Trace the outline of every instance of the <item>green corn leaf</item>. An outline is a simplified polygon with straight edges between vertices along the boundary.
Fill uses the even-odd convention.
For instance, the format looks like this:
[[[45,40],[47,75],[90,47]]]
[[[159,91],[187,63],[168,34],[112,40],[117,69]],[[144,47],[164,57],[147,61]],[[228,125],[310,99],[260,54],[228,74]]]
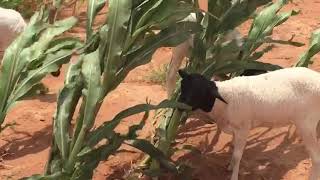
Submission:
[[[116,77],[107,81],[109,82],[105,92],[109,92],[115,89],[127,75],[131,70],[141,65],[143,65],[151,61],[152,56],[155,51],[159,48],[165,46],[174,46],[184,41],[189,38],[192,33],[199,31],[200,27],[198,23],[192,22],[181,22],[171,26],[163,30],[157,34],[150,37],[145,40],[145,42],[140,42],[144,45],[139,45],[132,50],[128,52],[129,54],[124,55],[122,59],[125,59],[118,72],[115,73]]]
[[[54,121],[54,135],[55,141],[61,153],[62,160],[66,160],[68,156],[69,148],[69,141],[70,139],[68,129],[69,131],[71,121],[77,104],[81,96],[81,92],[83,84],[82,82],[82,78],[80,70],[81,70],[82,61],[79,61],[75,64],[70,66],[70,69],[66,77],[65,87],[60,91],[57,104],[57,110]]]
[[[42,32],[38,41],[33,44],[33,45],[25,49],[21,52],[21,57],[26,59],[26,61],[30,63],[30,62],[35,63],[31,61],[39,61],[41,56],[43,55],[47,48],[49,48],[50,43],[53,39],[55,37],[62,34],[63,33],[71,28],[77,23],[77,19],[73,17],[71,17],[60,21],[56,21],[54,25],[51,25]]]
[[[272,0],[268,0],[250,1],[236,0],[233,5],[230,6],[226,12],[222,15],[221,20],[219,24],[219,32],[224,32],[228,30],[232,30],[233,29],[244,22],[252,16],[255,12],[258,7],[265,5],[268,3],[272,2]]]
[[[82,110],[83,112],[83,120],[82,124],[81,129],[78,136],[73,138],[76,138],[75,143],[72,150],[68,160],[67,167],[68,171],[72,169],[75,162],[76,155],[77,155],[84,143],[85,134],[90,130],[94,123],[95,117],[97,112],[96,109],[98,103],[100,99],[101,87],[101,73],[99,57],[99,52],[97,49],[96,51],[84,56],[82,67],[82,73],[84,81],[84,85],[85,89],[82,91],[84,98],[83,103],[84,105]]]
[[[145,9],[148,11],[143,13],[141,18],[140,20],[132,31],[132,35],[128,41],[127,39],[126,46],[124,49],[124,52],[127,52],[136,42],[139,37],[144,38],[141,36],[144,36],[146,30],[150,29],[158,29],[158,30],[167,28],[172,25],[188,16],[193,10],[192,4],[183,2],[182,1],[168,0],[170,1],[166,0],[164,1],[149,1],[149,3],[153,2],[152,3],[153,7],[150,9],[146,8],[148,7],[142,7],[141,9]],[[146,6],[150,5],[149,4],[146,4]],[[148,21],[144,20],[148,19]],[[147,19],[142,19],[145,18]]]
[[[127,60],[117,74],[115,81],[114,79],[113,89],[109,89],[108,91],[113,90],[127,75],[131,70],[137,67],[145,64],[151,61],[151,58],[153,54],[158,48],[168,46],[174,46],[188,39],[192,33],[196,32],[200,30],[199,24],[192,22],[181,22],[171,26],[163,30],[159,33],[149,38],[144,42],[142,46],[138,46],[137,48],[132,51],[129,51],[130,54],[127,54],[126,57]]]
[[[98,128],[91,132],[89,136],[88,143],[89,146],[92,147],[102,140],[102,139],[108,137],[110,131],[111,133],[114,129],[123,119],[136,114],[143,112],[157,109],[168,108],[174,108],[189,109],[189,107],[184,104],[175,102],[175,101],[164,100],[157,105],[145,104],[140,104],[127,109],[117,114],[111,121],[107,121],[102,125]]]
[[[103,64],[101,66],[104,73],[104,61],[108,55],[108,50],[107,52],[108,44],[108,30],[109,30],[107,25],[105,25],[107,24],[103,25],[100,29],[98,33],[99,34],[99,38],[101,39],[99,42],[99,58],[101,62],[99,63]]]
[[[92,27],[94,22],[95,17],[99,11],[103,8],[106,2],[106,0],[88,0],[87,11],[87,21],[86,34],[87,32],[86,36],[87,42],[89,38],[90,39],[91,39],[93,32],[93,31]]]
[[[278,15],[278,11],[286,4],[287,4],[287,0],[278,0],[278,1],[269,6],[265,8],[255,17],[250,29],[247,40],[244,44],[244,54],[243,59],[247,58],[250,54],[252,52],[262,45],[263,41],[265,37],[271,35],[272,33],[273,28],[285,22],[290,16],[295,15],[298,13],[294,11],[279,13]]]
[[[106,47],[107,47],[106,51],[104,52],[105,56],[104,65],[104,81],[103,88],[108,89],[109,84],[113,79],[117,69],[121,63],[121,57],[123,45],[125,41],[126,37],[124,35],[128,32],[128,27],[127,25],[129,21],[131,13],[132,4],[132,0],[110,0],[109,3],[108,25],[107,38],[107,43]]]
[[[48,74],[52,72],[54,72],[58,69],[60,65],[70,60],[72,52],[71,50],[61,50],[56,53],[47,55],[43,63],[43,65],[36,69],[28,71],[26,77],[19,82],[16,86],[14,91],[11,94],[8,100],[7,110],[15,101],[16,101],[31,89],[33,85],[37,84],[39,82]]]
[[[90,151],[90,153],[83,155],[85,156],[80,157],[78,157],[82,159],[83,163],[78,166],[77,166],[70,179],[75,180],[85,180],[92,179],[93,174],[94,170],[98,165],[101,160],[104,160],[110,156],[110,155],[115,153],[120,147],[122,145],[125,138],[121,137],[119,134],[115,134],[111,140],[106,144],[100,146]]]
[[[185,19],[186,17],[190,15],[190,13],[195,13],[196,11],[191,3],[187,3],[184,1],[178,1],[174,4],[172,4],[172,2],[166,4],[166,6],[163,6],[164,8],[160,8],[159,11],[161,12],[162,18],[156,18],[160,16],[158,14],[154,14],[152,18],[155,23],[150,27],[153,28],[162,29],[167,28],[176,22],[178,22]],[[167,11],[163,11],[163,9],[167,9]],[[165,8],[166,7],[171,7],[169,8]],[[193,22],[195,21],[190,21]]]
[[[235,72],[241,72],[246,69],[251,69],[262,70],[271,71],[283,68],[280,66],[268,63],[264,63],[259,61],[243,60],[244,61],[235,60],[233,61],[226,61],[222,63],[213,64],[207,67],[207,69],[205,69],[204,74],[208,77],[213,74],[225,74]]]
[[[139,17],[139,22],[138,20],[135,26],[135,29],[137,29],[141,28],[146,25],[147,22],[151,22],[147,20],[149,19],[156,13],[158,9],[161,4],[167,2],[171,2],[167,0],[152,0],[142,5],[142,7],[139,7],[140,9],[145,10],[143,13],[141,17]],[[174,0],[170,1],[174,3],[176,1]]]
[[[82,68],[82,73],[84,77],[85,89],[86,90],[84,94],[85,99],[84,99],[86,107],[84,118],[85,119],[84,124],[87,128],[90,128],[93,124],[93,117],[90,117],[95,115],[95,111],[94,110],[99,100],[99,96],[101,92],[101,73],[100,64],[98,56],[98,50],[85,56],[84,57]]]
[[[149,141],[141,139],[135,139],[133,140],[129,140],[125,141],[125,143],[140,150],[149,155],[153,158],[159,161],[160,164],[167,169],[171,171],[176,173],[177,171],[175,164],[170,160],[166,157],[164,153],[153,146]]]
[[[52,40],[48,48],[45,52],[45,54],[55,53],[61,49],[77,49],[83,46],[83,43],[78,39],[71,37],[60,37],[62,38],[57,38]]]
[[[298,61],[295,66],[303,67],[307,67],[311,64],[313,63],[312,58],[312,57],[318,53],[319,53],[320,49],[320,29],[317,29],[312,33],[309,44],[309,48],[301,55]]]
[[[148,8],[146,13],[144,13],[140,20],[137,24],[134,32],[133,33],[133,37],[135,40],[135,37],[146,29],[150,27],[152,28],[163,29],[168,27],[176,22],[183,20],[186,17],[193,11],[193,7],[192,4],[186,3],[181,1],[173,0],[162,0],[160,1],[154,1],[153,6],[153,7],[149,9]]]

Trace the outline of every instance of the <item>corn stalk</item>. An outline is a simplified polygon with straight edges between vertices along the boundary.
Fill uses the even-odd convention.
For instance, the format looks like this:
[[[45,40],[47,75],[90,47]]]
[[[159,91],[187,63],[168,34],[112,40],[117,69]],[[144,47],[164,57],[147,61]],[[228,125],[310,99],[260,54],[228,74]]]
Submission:
[[[104,100],[107,99],[109,93],[118,87],[132,69],[150,62],[154,52],[159,48],[165,46],[174,46],[186,40],[191,34],[200,30],[200,24],[189,22],[179,22],[193,11],[192,5],[180,0],[109,0],[108,21],[95,31],[92,26],[97,14],[105,4],[105,0],[89,0],[87,14],[87,32],[84,47],[77,51],[79,58],[75,64],[71,64],[66,76],[64,86],[59,94],[53,128],[53,139],[49,158],[44,175],[35,175],[27,179],[91,179],[94,171],[100,161],[107,159],[109,155],[114,154],[121,145],[125,143],[141,150],[156,159],[167,169],[173,172],[177,171],[174,164],[148,141],[137,138],[136,131],[142,128],[148,117],[149,111],[164,108],[171,108],[190,109],[183,104],[166,100],[157,105],[153,105],[149,103],[137,105],[122,111],[99,127],[93,130],[96,117]],[[122,135],[113,131],[123,119],[142,112],[146,112],[139,124],[129,127],[129,133]],[[74,115],[76,119],[76,124],[74,129],[69,125]],[[75,116],[75,110],[79,106],[79,112]]]
[[[230,74],[230,78],[237,75],[246,69],[256,69],[272,71],[282,67],[257,61],[266,52],[271,49],[263,49],[261,52],[256,50],[266,42],[270,42],[270,38],[273,28],[283,23],[291,16],[298,13],[294,11],[284,12],[279,13],[279,10],[288,2],[285,0],[280,0],[274,3],[270,3],[261,11],[255,14],[256,8],[269,2],[270,1],[234,1],[234,3],[216,0],[209,1],[209,11],[203,18],[202,14],[197,14],[197,21],[201,23],[204,30],[194,36],[194,46],[190,60],[186,67],[187,71],[202,73],[210,79],[213,75],[222,75],[226,77]],[[167,110],[161,121],[154,138],[154,145],[166,155],[170,157],[172,152],[171,145],[174,141],[179,127],[187,118],[188,113],[176,110]],[[228,31],[233,29],[251,17],[255,18],[254,19],[248,35],[245,39],[242,47],[238,50],[234,40],[228,43],[221,43],[220,39]],[[143,167],[148,167],[147,171],[152,173],[150,175],[156,174],[161,170],[158,162],[147,155],[142,164]],[[171,99],[176,100],[180,90],[178,86]],[[238,53],[242,54],[239,56],[225,56]],[[289,44],[296,44],[289,42]]]

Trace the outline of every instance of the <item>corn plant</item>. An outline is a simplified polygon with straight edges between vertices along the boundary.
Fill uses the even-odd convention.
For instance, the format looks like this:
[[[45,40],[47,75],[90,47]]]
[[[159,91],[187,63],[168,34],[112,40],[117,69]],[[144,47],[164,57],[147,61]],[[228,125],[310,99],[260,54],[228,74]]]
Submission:
[[[18,11],[22,14],[22,16],[26,18],[30,18],[33,14],[35,10],[43,4],[43,0],[0,0],[0,7],[10,9],[14,9]]]
[[[227,31],[235,27],[245,20],[236,12],[242,10],[243,4],[242,6],[243,1],[235,1],[227,11],[226,13],[222,15],[221,21],[226,20],[226,23],[220,22],[213,23],[218,25],[217,30],[212,33],[207,32],[203,35],[206,42],[205,47],[202,51],[207,54],[204,61],[199,60],[190,65],[190,69],[195,69],[193,64],[200,63],[206,64],[200,68],[196,69],[208,77],[215,75],[232,73],[230,77],[233,77],[240,74],[243,70],[248,69],[268,70],[269,71],[281,68],[281,67],[274,65],[255,61],[262,57],[264,53],[269,51],[272,47],[268,46],[258,51],[257,49],[263,45],[272,41],[271,37],[273,29],[286,21],[289,17],[297,14],[298,12],[292,10],[288,12],[279,13],[280,9],[288,2],[285,0],[281,0],[270,4],[255,15],[248,34],[244,39],[244,42],[241,48],[237,51],[233,42],[221,44],[218,39]],[[225,57],[225,54],[230,54],[233,52],[239,52],[239,56]],[[232,21],[233,16],[237,17]],[[296,46],[300,46],[304,44],[299,44]],[[200,43],[205,41],[200,40]],[[207,42],[211,43],[208,46]],[[232,11],[236,8],[235,12]],[[245,4],[249,6],[251,4]],[[196,50],[198,53],[200,50]]]
[[[80,45],[80,42],[76,39],[68,37],[58,37],[64,32],[68,30],[76,24],[77,20],[71,17],[57,22],[53,24],[48,24],[48,11],[43,10],[36,13],[31,19],[26,29],[6,50],[3,58],[3,62],[0,71],[0,126],[1,124],[0,132],[5,126],[2,125],[8,112],[14,105],[18,101],[24,98],[35,94],[41,80],[48,74],[57,70],[60,65],[69,61],[74,49]]]
[[[0,7],[14,9],[18,7],[22,2],[22,0],[0,0]]]
[[[264,9],[257,13],[255,12],[256,8],[270,1],[233,1],[233,3],[219,0],[209,1],[209,11],[203,18],[202,14],[197,14],[197,21],[202,23],[203,30],[194,36],[194,46],[190,60],[186,67],[187,71],[202,73],[204,75],[209,78],[215,75],[223,75],[224,77],[231,78],[237,75],[246,69],[255,69],[272,71],[281,68],[280,66],[256,61],[261,58],[264,53],[271,49],[269,48],[258,51],[256,50],[267,42],[270,42],[270,35],[272,35],[273,28],[283,23],[291,16],[298,13],[294,11],[284,12],[279,13],[279,10],[288,2],[285,0],[280,0],[274,3],[269,3]],[[171,144],[175,139],[179,125],[187,119],[189,113],[174,109],[166,110],[161,120],[154,138],[153,142],[163,153],[169,157],[173,152],[171,148]],[[244,40],[244,44],[240,49],[236,49],[235,42],[223,43],[220,40],[226,32],[235,28],[250,17],[254,18],[249,32],[247,36]],[[142,163],[142,166],[146,168],[150,175],[156,174],[160,171],[158,162],[147,156]],[[178,87],[171,98],[176,100],[179,94],[179,89]],[[225,56],[237,52],[241,55],[238,56]],[[291,44],[300,46],[300,44]]]
[[[318,53],[320,52],[320,29],[317,29],[312,33],[309,44],[309,48],[300,56],[298,61],[295,65],[295,66],[300,67],[307,67],[313,63],[312,57]]]
[[[86,37],[84,47],[77,51],[79,58],[76,63],[70,65],[63,87],[58,96],[57,109],[54,117],[52,146],[44,175],[35,175],[26,179],[91,179],[94,171],[100,161],[107,159],[111,154],[115,153],[120,146],[125,143],[143,151],[159,161],[163,167],[174,172],[177,170],[174,164],[148,141],[137,138],[136,131],[142,128],[148,116],[148,111],[164,108],[172,108],[189,109],[189,107],[174,101],[165,100],[156,106],[149,103],[137,105],[122,111],[112,119],[107,121],[97,128],[93,129],[96,116],[103,102],[108,96],[125,78],[132,69],[150,62],[153,53],[161,46],[174,46],[184,41],[192,34],[200,30],[201,26],[195,22],[180,22],[194,10],[192,4],[182,0],[109,0],[108,21],[99,27],[97,31],[93,31],[93,23],[97,14],[105,5],[105,0],[88,0]],[[129,132],[125,134],[120,134],[113,131],[124,118],[143,112],[145,112],[140,124],[129,127]],[[75,115],[76,122],[74,130],[70,124]],[[76,107],[79,107],[79,112],[75,114]]]

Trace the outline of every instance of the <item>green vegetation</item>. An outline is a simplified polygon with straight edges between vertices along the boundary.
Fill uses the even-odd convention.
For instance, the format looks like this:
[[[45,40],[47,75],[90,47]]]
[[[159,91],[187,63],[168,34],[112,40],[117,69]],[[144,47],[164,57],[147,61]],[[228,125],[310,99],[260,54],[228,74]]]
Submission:
[[[208,77],[215,75],[222,75],[229,78],[235,77],[244,70],[250,68],[272,71],[283,67],[258,61],[271,48],[265,46],[270,40],[274,28],[280,25],[292,16],[298,13],[294,11],[280,12],[281,8],[286,4],[287,0],[279,0],[273,3],[269,0],[249,1],[236,1],[233,5],[229,1],[215,0],[209,0],[209,12],[203,16],[197,6],[197,1],[193,2],[188,0],[109,0],[108,20],[96,28],[92,27],[97,15],[105,5],[106,0],[87,0],[86,36],[84,41],[70,37],[66,37],[63,33],[69,30],[77,24],[78,20],[74,17],[70,17],[57,21],[53,18],[62,7],[63,1],[55,0],[51,6],[42,7],[31,18],[27,28],[6,50],[0,72],[0,122],[2,131],[5,118],[10,109],[17,102],[37,93],[40,81],[48,74],[57,71],[61,65],[69,62],[72,55],[78,55],[76,62],[69,65],[63,87],[59,92],[56,111],[54,115],[53,128],[53,135],[50,154],[44,173],[24,178],[29,180],[66,179],[75,179],[84,180],[91,179],[94,171],[98,164],[116,152],[123,143],[136,148],[147,154],[143,162],[144,173],[151,176],[158,176],[165,171],[177,174],[181,173],[183,164],[176,165],[170,158],[174,151],[171,145],[175,140],[178,129],[187,118],[190,107],[175,101],[180,92],[178,87],[170,100],[165,100],[156,105],[152,105],[149,101],[123,110],[97,128],[93,128],[98,113],[103,102],[108,99],[109,93],[116,89],[129,73],[137,67],[149,63],[154,53],[158,48],[175,46],[189,38],[194,33],[194,45],[189,62],[185,68],[188,72],[199,72]],[[254,18],[249,31],[245,37],[241,55],[236,57],[226,56],[234,52],[240,52],[232,41],[224,44],[219,41],[227,32],[237,27],[250,18]],[[151,142],[144,139],[139,138],[136,132],[142,129],[149,116],[149,111],[164,109],[157,117],[161,117],[161,121]],[[320,51],[320,31],[316,30],[312,35],[308,49],[299,59],[296,66],[307,66],[312,63],[312,57]],[[124,118],[143,113],[139,124],[130,126],[126,134],[116,133],[115,129]],[[149,80],[164,83],[167,68],[165,64],[160,70],[152,72]],[[197,22],[180,22],[192,12],[197,13]],[[7,3],[6,7],[19,7],[23,1],[0,1],[0,3]],[[71,121],[75,121],[75,127],[71,127]],[[262,10],[256,12],[257,8],[263,6]],[[282,43],[296,44],[290,42],[278,41]]]

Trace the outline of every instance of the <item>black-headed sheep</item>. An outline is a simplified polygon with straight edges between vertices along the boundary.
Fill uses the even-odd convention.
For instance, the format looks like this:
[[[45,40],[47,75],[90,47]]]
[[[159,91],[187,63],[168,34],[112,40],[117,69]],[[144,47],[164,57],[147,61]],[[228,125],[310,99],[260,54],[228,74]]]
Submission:
[[[199,110],[206,113],[211,118],[215,121],[220,129],[225,132],[233,135],[234,150],[229,168],[232,172],[231,180],[238,180],[239,167],[243,152],[245,148],[247,138],[250,130],[256,127],[268,127],[283,126],[289,124],[294,124],[302,137],[305,146],[312,160],[312,166],[309,178],[311,180],[320,180],[320,147],[317,141],[317,128],[320,118],[320,73],[307,68],[297,67],[286,68],[254,76],[240,76],[229,80],[218,82],[210,81],[199,74],[189,74],[179,69],[179,73],[182,78],[181,83],[181,94],[178,101],[192,106],[193,110]]]

